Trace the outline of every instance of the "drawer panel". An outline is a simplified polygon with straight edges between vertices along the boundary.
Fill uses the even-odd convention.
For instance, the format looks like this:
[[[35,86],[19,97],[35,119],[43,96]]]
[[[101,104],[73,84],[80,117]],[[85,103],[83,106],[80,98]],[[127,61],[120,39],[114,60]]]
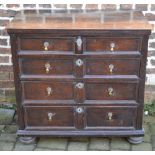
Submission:
[[[85,83],[86,100],[136,100],[137,92],[138,85],[134,83],[102,83],[87,83],[89,82]]]
[[[73,74],[73,60],[70,59],[66,60],[62,59],[30,59],[32,58],[26,59],[20,59],[21,70],[21,74],[28,75],[69,75]]]
[[[105,59],[87,59],[86,62],[86,74],[89,75],[111,75],[109,74],[116,75],[137,75],[139,74],[140,60],[136,59]]]
[[[111,38],[86,38],[86,51],[136,51],[140,49],[140,39],[136,38],[124,38],[115,37]]]
[[[86,110],[86,117],[87,127],[104,127],[102,128],[111,127],[135,127],[137,114],[137,108],[135,107],[118,107],[112,106],[114,107],[87,107]]]
[[[74,108],[72,107],[52,107],[48,106],[40,107],[39,106],[33,107],[28,107],[28,106],[24,108],[25,116],[25,123],[27,128],[30,127],[44,127],[44,130],[47,127],[74,127]]]
[[[73,99],[74,93],[74,86],[72,82],[22,82],[22,84],[24,95],[23,95],[25,99],[34,100],[69,100]]]
[[[47,38],[43,39],[26,38],[21,38],[20,41],[20,46],[21,50],[25,50],[38,51],[74,51],[74,39],[72,38],[55,38],[45,39]]]

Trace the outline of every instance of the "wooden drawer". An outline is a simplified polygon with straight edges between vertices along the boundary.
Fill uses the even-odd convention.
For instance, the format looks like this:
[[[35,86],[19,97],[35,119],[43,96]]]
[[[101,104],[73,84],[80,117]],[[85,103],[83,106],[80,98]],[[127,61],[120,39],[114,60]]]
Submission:
[[[47,127],[54,128],[67,128],[74,127],[74,108],[72,107],[62,107],[64,106],[59,107],[43,106],[42,107],[38,106],[28,106],[24,108],[24,110],[25,116],[24,114],[26,128],[33,128],[37,127],[39,128],[43,127],[45,130]]]
[[[140,46],[141,42],[139,38],[129,38],[113,37],[109,38],[111,37],[107,38],[86,38],[86,51],[135,51],[140,50]]]
[[[20,41],[20,49],[22,50],[39,51],[67,51],[65,52],[70,51],[74,51],[74,38],[52,38],[48,39],[44,38],[45,39],[33,38],[21,38]]]
[[[73,99],[74,93],[74,87],[73,82],[22,82],[23,91],[24,95],[23,95],[25,99],[32,100],[69,100]]]
[[[93,107],[87,107],[85,113],[86,111],[86,117],[87,127],[93,128],[93,127],[97,129],[96,127],[101,127],[106,128],[111,127],[121,127],[123,130],[123,127],[135,127],[137,114],[137,108],[135,107],[114,107],[116,106],[108,107],[95,107],[91,106]]]
[[[92,82],[86,82],[85,85],[86,100],[136,100],[137,96],[137,92],[138,84],[134,83],[119,83],[114,82],[116,83],[111,83],[105,82],[107,83],[96,82],[90,83]]]
[[[39,59],[33,58],[35,59],[29,58],[23,58],[25,59],[20,59],[21,73],[21,74],[28,75],[69,75],[73,74],[73,60],[71,59]]]
[[[122,107],[116,106],[110,107],[96,106],[98,107],[90,106],[82,107],[64,106],[27,106],[25,107],[24,108],[24,117],[26,129],[41,129],[45,130],[48,129],[54,129],[58,128],[67,129],[71,128],[73,129],[81,127],[86,130],[90,128],[96,128],[96,130],[102,128],[123,128],[130,128],[130,129],[135,127],[137,112],[137,108],[135,107]]]
[[[86,75],[118,75],[139,75],[140,60],[138,59],[87,59],[86,62]]]

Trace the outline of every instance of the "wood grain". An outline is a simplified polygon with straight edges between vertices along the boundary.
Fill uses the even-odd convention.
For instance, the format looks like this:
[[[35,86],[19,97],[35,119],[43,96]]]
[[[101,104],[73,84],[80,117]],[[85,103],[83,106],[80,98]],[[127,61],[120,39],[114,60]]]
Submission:
[[[56,30],[66,30],[64,29],[71,30],[76,30],[74,29],[80,30],[84,29],[86,30],[90,29],[95,30],[95,29],[100,30],[111,30],[109,29],[118,30],[122,29],[131,30],[144,30],[151,29],[154,27],[153,26],[149,24],[140,11],[95,11],[97,12],[79,13],[80,12],[72,13],[32,13],[22,14],[19,12],[14,20],[9,24],[7,28],[9,33],[15,30],[21,30],[21,28],[23,32],[27,32],[31,29],[32,30],[38,30],[42,29],[49,30],[53,29]]]
[[[99,11],[86,13],[33,13],[35,14],[19,12],[12,22],[8,25],[7,30],[11,37],[11,47],[13,62],[15,81],[19,130],[18,129],[17,135],[38,136],[127,136],[140,136],[144,135],[144,131],[142,125],[144,98],[145,77],[148,40],[152,27],[143,16],[141,12],[137,11],[113,11],[109,12]],[[49,121],[48,113],[56,113],[52,121]],[[46,62],[50,64],[49,72],[47,74],[45,66]],[[77,39],[81,38],[81,49],[78,48]],[[49,42],[48,49],[45,51],[44,42]],[[49,86],[53,92],[49,95],[46,91]],[[78,66],[75,62],[78,60],[82,61],[82,65]],[[115,46],[112,52],[110,44],[115,42]],[[111,73],[109,66],[111,63],[114,67]],[[80,88],[76,86],[79,82],[84,86]],[[113,88],[112,95],[109,94],[109,88]],[[112,113],[111,119],[109,119],[108,113]]]

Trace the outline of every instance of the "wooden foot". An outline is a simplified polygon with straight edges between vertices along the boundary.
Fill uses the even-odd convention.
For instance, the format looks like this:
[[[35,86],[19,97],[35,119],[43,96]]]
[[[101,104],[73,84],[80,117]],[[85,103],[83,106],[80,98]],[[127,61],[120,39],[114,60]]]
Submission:
[[[143,137],[130,137],[126,139],[132,144],[139,144],[143,142]]]
[[[19,136],[19,141],[24,144],[31,144],[36,142],[36,137],[22,136],[20,138]]]

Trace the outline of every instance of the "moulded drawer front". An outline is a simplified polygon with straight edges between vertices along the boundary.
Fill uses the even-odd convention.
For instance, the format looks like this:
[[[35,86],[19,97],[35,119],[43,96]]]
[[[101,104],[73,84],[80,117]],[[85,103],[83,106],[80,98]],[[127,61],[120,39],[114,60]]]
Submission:
[[[20,41],[20,46],[21,50],[25,50],[40,51],[67,51],[65,52],[70,51],[74,51],[74,38],[52,38],[48,39],[44,38],[43,39],[35,38],[21,38]]]
[[[71,59],[33,59],[31,58],[27,59],[25,58],[20,60],[21,64],[21,73],[25,75],[72,75],[73,73],[73,60]]]
[[[136,100],[137,92],[137,84],[133,83],[101,83],[97,82],[99,83],[85,83],[86,95],[86,100]]]
[[[137,75],[139,74],[140,60],[138,59],[120,59],[87,59],[86,62],[86,74],[89,75]]]
[[[73,98],[74,91],[74,87],[73,82],[23,82],[22,84],[24,91],[24,97],[25,99],[36,100],[72,100]]]
[[[34,107],[26,107],[24,108],[25,116],[25,121],[26,127],[46,127],[74,127],[74,108],[72,107],[62,107],[64,106],[58,107],[42,106],[43,107],[35,106],[37,107],[32,106]]]
[[[114,107],[87,107],[86,110],[87,127],[105,127],[134,127],[136,122],[136,118],[137,108],[133,107],[118,107],[112,106]]]
[[[125,38],[113,37],[109,38],[111,37],[107,38],[86,38],[86,51],[136,51],[140,49],[140,39],[136,38]]]

